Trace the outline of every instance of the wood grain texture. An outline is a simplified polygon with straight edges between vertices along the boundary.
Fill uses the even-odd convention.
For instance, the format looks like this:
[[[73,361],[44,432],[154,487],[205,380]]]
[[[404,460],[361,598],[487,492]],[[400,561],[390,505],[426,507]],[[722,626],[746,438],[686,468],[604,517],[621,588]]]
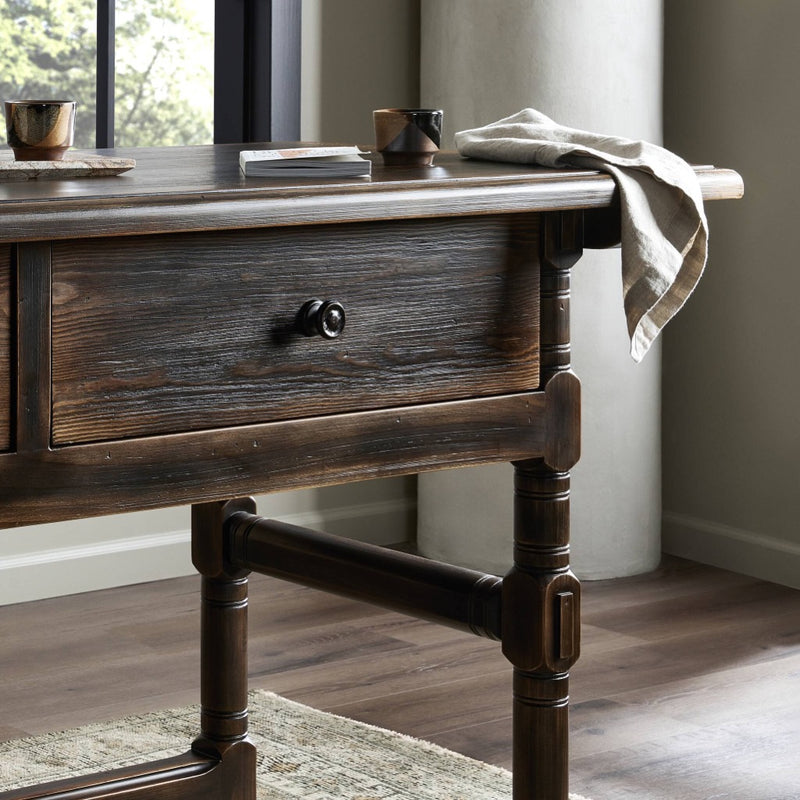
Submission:
[[[0,245],[0,451],[7,450],[11,445],[11,402],[12,360],[11,348],[13,319],[11,315],[12,297],[11,247],[7,245]]]
[[[58,445],[209,428],[535,389],[538,384],[538,216],[517,216],[340,226],[314,226],[300,229],[57,243],[54,248],[53,365],[53,443]],[[340,300],[347,312],[347,327],[337,340],[308,337],[294,330],[299,309],[312,297]]]
[[[551,797],[555,800],[568,800],[569,779],[568,742],[569,671],[580,655],[580,584],[569,568],[569,506],[570,478],[568,472],[558,472],[546,465],[543,458],[514,463],[514,563],[503,584],[503,616],[502,651],[513,666],[513,800],[524,800],[531,797]]]
[[[546,403],[546,445],[544,460],[550,468],[560,471],[570,470],[579,461],[581,445],[581,383],[572,371],[562,371],[556,373],[545,385]]]
[[[146,767],[138,766],[125,767],[102,774],[71,778],[13,790],[2,794],[3,800],[37,800],[50,797],[59,800],[106,800],[112,791],[117,791],[127,800],[191,800],[199,795],[217,793],[222,790],[222,765],[212,760],[189,752],[183,755],[150,763]]]
[[[109,790],[116,790],[127,800],[188,800],[201,794],[217,792],[221,789],[220,775],[222,766],[210,759],[190,753],[148,764],[146,770],[138,766],[124,767],[99,775],[89,775],[41,784],[37,786],[11,790],[2,794],[3,800],[37,800],[48,797],[64,800],[103,800],[108,797]]]
[[[0,454],[0,526],[7,527],[132,510],[225,499],[237,496],[397,475],[407,475],[438,468],[461,466],[532,457],[545,451],[545,392],[528,393],[337,415],[334,423],[328,416],[214,430],[58,448],[41,452]]]
[[[545,215],[540,238],[541,260],[541,328],[540,338],[542,379],[544,383],[559,372],[569,370],[571,358],[570,339],[570,293],[571,269],[578,261],[582,254],[582,238],[583,216],[575,212],[560,212]]]
[[[614,199],[614,182],[609,176],[586,170],[562,170],[463,159],[457,153],[440,153],[433,168],[384,169],[376,156],[371,180],[281,182],[268,179],[245,179],[238,169],[238,145],[220,145],[203,147],[98,151],[109,155],[136,158],[138,168],[122,176],[47,183],[0,184],[0,241],[11,241],[255,227],[366,220],[607,207]],[[729,170],[702,168],[698,174],[706,199],[734,198],[743,194],[741,177]]]
[[[51,389],[51,251],[48,243],[35,242],[17,245],[16,296],[16,370],[17,376],[15,446],[18,453],[40,452],[46,450],[50,443]]]
[[[349,597],[494,639],[500,639],[502,579],[496,576],[377,546],[289,524],[250,513],[238,512],[231,516],[226,531],[230,562],[243,568]]]

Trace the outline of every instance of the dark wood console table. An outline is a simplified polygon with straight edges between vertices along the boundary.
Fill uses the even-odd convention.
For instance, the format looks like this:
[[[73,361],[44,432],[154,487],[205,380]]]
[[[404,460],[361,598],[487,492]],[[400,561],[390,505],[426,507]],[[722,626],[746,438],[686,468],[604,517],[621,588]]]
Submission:
[[[610,178],[590,171],[557,171],[469,161],[443,153],[431,169],[375,169],[372,180],[283,183],[240,176],[236,145],[131,151],[139,166],[122,177],[0,184],[0,528],[192,503],[193,560],[202,577],[202,707],[198,738],[179,759],[2,794],[3,800],[57,796],[72,800],[115,796],[167,800],[194,797],[254,800],[255,753],[247,738],[246,575],[252,569],[344,593],[500,640],[514,671],[514,798],[566,800],[568,671],[579,655],[579,585],[568,566],[569,472],[579,456],[579,381],[569,369],[569,272],[584,248],[614,241],[614,187]],[[515,567],[502,579],[258,518],[250,494],[497,461],[515,462]],[[742,184],[736,173],[708,168],[699,171],[706,199],[739,196]]]

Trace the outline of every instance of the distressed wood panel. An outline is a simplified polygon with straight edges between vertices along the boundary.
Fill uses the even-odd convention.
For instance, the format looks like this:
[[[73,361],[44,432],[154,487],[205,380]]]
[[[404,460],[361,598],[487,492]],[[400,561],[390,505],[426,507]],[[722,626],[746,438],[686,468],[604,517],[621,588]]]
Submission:
[[[11,246],[0,245],[0,450],[8,450],[11,444],[11,384],[12,380],[11,359],[11,328],[12,324],[11,311]]]
[[[338,415],[334,420],[327,416],[224,429],[63,447],[41,452],[0,454],[0,528],[211,500],[222,500],[237,496],[420,472],[432,469],[527,458],[542,454],[546,446],[546,393],[536,392]]]
[[[400,222],[56,243],[53,248],[53,442],[58,445],[211,428],[529,390],[538,387],[538,219],[537,215]],[[347,325],[341,337],[331,341],[292,332],[298,310],[311,297],[340,299],[347,311]]]
[[[451,151],[438,154],[435,169],[383,167],[379,155],[374,153],[372,180],[298,180],[243,179],[238,165],[239,145],[195,147],[149,148],[117,149],[112,155],[136,158],[137,168],[122,176],[87,180],[76,193],[75,183],[29,181],[0,185],[0,199],[12,200],[3,209],[0,242],[158,233],[208,229],[234,229],[330,222],[578,209],[602,209],[613,203],[615,187],[612,177],[592,170],[560,169],[466,159]],[[741,177],[729,170],[697,167],[701,187],[705,200],[741,197],[743,189]],[[603,235],[604,245],[614,238]]]

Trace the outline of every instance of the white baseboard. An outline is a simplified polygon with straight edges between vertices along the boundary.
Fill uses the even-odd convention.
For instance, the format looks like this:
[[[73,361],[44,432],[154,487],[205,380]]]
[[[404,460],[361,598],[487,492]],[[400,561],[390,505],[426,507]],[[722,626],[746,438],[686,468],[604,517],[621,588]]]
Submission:
[[[800,544],[676,513],[666,512],[663,514],[662,549],[666,553],[795,588],[800,588]]]
[[[66,546],[26,552],[17,555],[0,557],[0,605],[4,605],[186,575],[192,573],[189,530],[160,532],[75,546]],[[3,536],[11,536],[16,532],[4,532]]]
[[[86,544],[57,546],[25,551],[25,529],[4,531],[7,555],[0,554],[0,605],[23,602],[194,574],[190,553],[190,534],[188,528],[184,530],[150,531],[141,535],[104,539]],[[276,518],[289,523],[324,530],[380,545],[396,544],[409,538],[409,520],[415,519],[416,507],[413,498],[397,498],[329,507],[323,510],[276,514]]]

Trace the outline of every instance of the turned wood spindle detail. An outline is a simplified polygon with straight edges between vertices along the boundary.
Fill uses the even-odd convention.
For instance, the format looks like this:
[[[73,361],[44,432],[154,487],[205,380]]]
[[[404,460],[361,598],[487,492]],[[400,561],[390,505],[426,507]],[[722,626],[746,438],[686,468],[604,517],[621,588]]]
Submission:
[[[580,584],[569,569],[569,470],[578,458],[580,443],[580,385],[570,370],[570,269],[581,256],[582,220],[581,212],[556,212],[543,216],[540,252],[541,276],[541,380],[554,416],[549,422],[548,444],[544,457],[515,463],[514,520],[514,565],[503,581],[503,652],[513,666],[513,799],[569,800],[568,737],[569,669],[580,656]]]
[[[514,566],[503,581],[503,652],[513,666],[514,799],[541,797],[550,800],[568,800],[568,712],[569,690],[568,670],[578,658],[580,649],[580,584],[569,569],[569,473],[551,470],[541,458],[515,464],[515,521]]]
[[[255,800],[255,748],[248,739],[247,678],[247,611],[248,571],[231,565],[225,556],[225,522],[232,513],[243,510],[255,511],[255,502],[248,498],[226,502],[213,502],[194,505],[192,509],[192,548],[194,565],[202,575],[201,616],[201,732],[192,747],[195,752],[220,758],[222,769],[238,775],[229,785],[236,788],[235,800]]]
[[[582,237],[583,217],[581,212],[554,212],[544,216],[542,228],[540,253],[541,273],[541,334],[540,351],[543,385],[557,372],[570,370],[570,270],[582,256]]]

